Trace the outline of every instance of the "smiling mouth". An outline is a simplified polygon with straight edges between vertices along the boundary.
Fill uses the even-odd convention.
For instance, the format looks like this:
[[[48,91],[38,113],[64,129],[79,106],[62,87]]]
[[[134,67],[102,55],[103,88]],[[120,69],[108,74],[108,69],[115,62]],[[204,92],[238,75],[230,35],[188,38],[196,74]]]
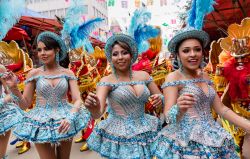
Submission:
[[[125,62],[121,62],[117,63],[119,65],[123,65],[127,63]]]
[[[193,63],[195,63],[199,61],[197,60],[188,60],[188,62]]]

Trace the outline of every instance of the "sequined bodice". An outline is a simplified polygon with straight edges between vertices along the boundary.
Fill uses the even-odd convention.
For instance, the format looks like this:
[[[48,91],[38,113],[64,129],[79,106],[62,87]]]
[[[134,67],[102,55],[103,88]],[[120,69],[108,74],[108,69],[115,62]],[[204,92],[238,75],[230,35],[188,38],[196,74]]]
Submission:
[[[36,80],[36,96],[37,100],[36,101],[36,105],[40,105],[38,106],[45,105],[52,105],[50,106],[57,105],[59,101],[60,102],[67,99],[66,98],[66,97],[68,89],[68,80],[71,79],[76,79],[76,78],[71,76],[65,75],[56,75],[52,76],[46,75],[38,75],[40,76],[35,76],[25,81],[26,83],[32,81],[32,80]],[[58,83],[54,86],[52,86],[49,80],[52,79],[57,79],[55,78],[59,78],[59,79]]]
[[[110,106],[110,114],[118,116],[124,118],[136,118],[141,117],[144,113],[144,106],[147,101],[149,96],[150,96],[150,92],[147,87],[147,84],[152,81],[152,77],[150,80],[146,81],[139,81],[125,82],[121,82],[116,84],[106,83],[100,83],[97,85],[107,85],[112,87],[112,91],[109,93],[108,98],[108,102]],[[132,91],[130,87],[134,85],[140,85],[144,88],[143,89],[138,96]]]
[[[122,82],[114,84],[110,83],[102,83],[97,84],[100,86],[110,86],[112,89],[108,95],[108,109],[109,115],[107,119],[99,124],[98,128],[103,130],[107,133],[116,136],[127,138],[132,138],[140,134],[147,132],[157,132],[158,128],[158,124],[159,122],[158,118],[144,113],[144,106],[147,101],[149,96],[150,96],[150,92],[147,86],[152,80],[152,76],[148,81],[142,81]],[[137,96],[133,90],[132,90],[131,86],[135,86],[135,84],[137,88],[141,88],[141,92],[140,90]]]
[[[202,144],[210,146],[221,146],[225,138],[231,138],[229,134],[217,123],[215,121],[212,116],[211,109],[212,104],[214,100],[216,93],[214,89],[210,86],[213,82],[203,79],[195,79],[191,80],[186,80],[164,83],[162,88],[170,86],[177,86],[179,85],[184,87],[179,91],[179,95],[187,93],[189,94],[193,94],[196,99],[196,103],[193,108],[189,108],[185,115],[181,119],[176,125],[170,125],[165,132],[172,138],[177,138],[183,146],[187,145],[189,141],[195,141]],[[196,83],[202,83],[200,82],[207,83],[208,89],[207,95]]]
[[[195,104],[193,110],[192,108],[187,112],[191,118],[199,118],[199,120],[203,121],[207,121],[214,120],[211,113],[211,108],[215,95],[216,92],[214,90],[210,85],[206,85],[208,86],[208,94],[207,94],[198,86],[194,83],[192,84],[186,84],[182,89],[179,94],[193,94],[198,102]]]

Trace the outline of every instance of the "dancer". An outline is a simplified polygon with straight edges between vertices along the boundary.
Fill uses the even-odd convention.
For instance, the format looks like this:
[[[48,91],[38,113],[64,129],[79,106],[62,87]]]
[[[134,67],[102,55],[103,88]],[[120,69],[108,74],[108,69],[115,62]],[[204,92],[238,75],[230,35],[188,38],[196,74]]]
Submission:
[[[98,119],[104,112],[105,103],[108,98],[109,114],[107,119],[98,123],[87,141],[89,148],[99,153],[104,157],[108,158],[127,159],[144,158],[151,159],[152,157],[150,150],[150,144],[161,128],[161,124],[158,118],[144,113],[144,106],[150,96],[152,100],[152,104],[156,107],[162,104],[161,92],[153,81],[149,74],[143,71],[131,71],[131,65],[136,61],[138,54],[137,46],[134,39],[129,36],[122,34],[118,34],[108,38],[105,48],[105,54],[112,67],[113,71],[111,75],[103,77],[98,85],[96,94],[89,93],[85,101],[85,106],[92,110],[92,117]]]
[[[12,102],[12,99],[8,90],[7,86],[5,82],[2,78],[7,71],[5,67],[4,66],[0,64],[0,144],[1,142],[0,151],[0,158],[3,159],[7,158],[6,154],[7,146],[10,135],[10,129],[18,123],[22,118],[22,110],[18,108],[18,106]]]
[[[211,112],[211,108],[212,106],[219,115],[224,118],[240,127],[244,128],[248,132],[250,132],[250,122],[234,113],[234,112],[222,104],[220,99],[213,88],[210,80],[207,74],[202,71],[203,58],[203,50],[209,42],[209,37],[206,32],[187,27],[175,35],[168,45],[168,49],[177,56],[176,63],[179,69],[166,76],[166,81],[162,86],[164,93],[166,103],[164,112],[168,125],[166,126],[160,131],[156,141],[152,145],[153,152],[158,159],[194,159],[207,158],[212,159],[216,158],[227,159],[235,159],[239,158],[235,150],[233,137],[217,123],[213,118]]]
[[[69,159],[70,155],[72,140],[73,136],[75,135],[87,125],[90,117],[90,113],[82,107],[82,103],[75,76],[71,71],[60,66],[59,61],[63,60],[67,53],[67,49],[63,40],[57,35],[51,32],[42,32],[37,39],[37,48],[39,60],[43,63],[43,66],[32,70],[28,73],[23,95],[20,92],[17,88],[16,82],[16,78],[13,73],[6,75],[5,79],[12,93],[12,97],[18,102],[21,108],[26,109],[31,103],[36,91],[36,106],[26,114],[23,120],[15,129],[14,134],[22,140],[34,142],[37,150],[41,159],[54,159],[58,158],[63,159]],[[72,97],[73,104],[68,103],[67,95],[68,89]]]

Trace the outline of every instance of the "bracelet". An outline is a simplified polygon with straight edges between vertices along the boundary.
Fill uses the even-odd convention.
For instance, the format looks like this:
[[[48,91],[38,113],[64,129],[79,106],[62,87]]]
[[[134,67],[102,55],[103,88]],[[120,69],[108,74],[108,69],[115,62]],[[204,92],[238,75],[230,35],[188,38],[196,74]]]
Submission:
[[[173,124],[177,123],[177,116],[179,112],[179,106],[176,104],[172,106],[171,109],[170,109],[165,117],[165,120],[167,124]]]
[[[228,108],[224,110],[221,116],[224,120],[224,115],[230,110],[232,109]]]
[[[10,95],[13,101],[18,103],[22,100],[20,98],[15,95],[16,94],[11,93]]]

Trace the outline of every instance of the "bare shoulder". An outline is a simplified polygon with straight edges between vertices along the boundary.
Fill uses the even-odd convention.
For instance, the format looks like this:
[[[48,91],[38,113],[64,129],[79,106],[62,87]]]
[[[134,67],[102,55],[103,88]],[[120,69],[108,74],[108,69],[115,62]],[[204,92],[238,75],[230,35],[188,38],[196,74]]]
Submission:
[[[178,71],[178,70],[175,71],[170,73],[166,75],[165,80],[165,82],[171,82],[176,81],[181,79],[181,76],[179,72]]]
[[[150,77],[150,76],[147,72],[143,71],[134,71],[133,74],[135,80],[142,81],[148,80]]]
[[[61,68],[60,71],[64,73],[63,74],[70,76],[75,76],[74,72],[72,70],[64,68]]]
[[[27,75],[27,79],[32,77],[37,76],[41,74],[41,69],[39,68],[33,68],[33,69],[29,71]]]
[[[104,82],[113,83],[115,82],[115,80],[112,74],[111,74],[107,76],[105,76],[102,78],[101,78],[100,82]]]

